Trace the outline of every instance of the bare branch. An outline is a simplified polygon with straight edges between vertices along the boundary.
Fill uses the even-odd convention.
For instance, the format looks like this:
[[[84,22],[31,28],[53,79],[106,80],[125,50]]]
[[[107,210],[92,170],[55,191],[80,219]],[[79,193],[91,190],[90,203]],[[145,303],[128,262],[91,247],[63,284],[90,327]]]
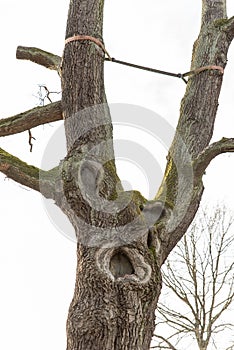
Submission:
[[[213,159],[218,155],[229,152],[234,152],[234,138],[222,138],[221,140],[216,142],[205,148],[203,152],[202,151],[194,162],[194,171],[195,177],[199,180],[204,173],[206,169],[211,161]]]
[[[16,58],[18,59],[29,60],[35,63],[43,66],[52,70],[55,70],[59,72],[61,61],[61,57],[34,47],[28,47],[18,46],[17,49],[16,54]]]
[[[50,91],[47,87],[46,85],[39,85],[40,93],[39,91],[40,100],[42,100],[42,104],[43,106],[46,98],[51,104],[52,102],[52,101],[50,97],[51,94],[61,94],[61,92],[59,91]],[[45,92],[45,96],[43,98],[41,97],[42,93],[41,91],[42,89],[43,88]]]
[[[222,323],[224,324],[220,324],[214,327],[212,332],[214,333],[218,333],[223,331],[224,329],[228,328],[232,330],[234,326],[233,324],[229,323]]]
[[[155,337],[164,341],[167,345],[168,346],[167,349],[176,350],[177,350],[169,340],[162,336],[161,336],[154,334]],[[154,348],[159,348],[155,346],[156,347],[151,347]],[[164,348],[162,347],[160,346],[160,348]]]
[[[167,267],[167,273],[163,273],[163,281],[165,286],[173,291],[177,297],[187,305],[190,309],[195,318],[196,317],[196,313],[193,306],[192,305],[187,297],[189,293],[192,294],[192,291],[191,291],[186,283],[184,283],[183,279],[179,280],[179,278],[176,278],[176,273],[170,265],[168,262]],[[185,288],[188,292],[186,293]]]
[[[166,306],[161,303],[160,303],[157,310],[159,319],[160,321],[157,322],[157,326],[160,325],[164,324],[177,331],[176,334],[180,334],[180,338],[185,333],[193,333],[194,331],[195,321],[193,321],[193,316],[191,319],[185,315],[182,315],[181,312],[176,312],[178,311],[173,310]],[[168,336],[167,339],[169,339]]]
[[[48,171],[48,172],[40,170],[39,168],[29,165],[18,158],[12,155],[0,148],[0,171],[4,174],[9,178],[27,187],[42,193],[46,198],[54,198],[54,192],[55,170]]]
[[[189,307],[189,312],[185,311],[181,312],[180,302],[176,303],[177,309],[175,307],[175,303],[169,303],[169,306],[165,306],[165,303],[160,302],[157,309],[160,322],[156,325],[162,325],[162,331],[166,326],[173,332],[176,330],[180,331],[178,338],[181,339],[183,334],[194,334],[198,347],[204,349],[212,342],[215,349],[215,342],[214,335],[219,332],[227,332],[227,328],[233,325],[222,321],[221,317],[234,301],[234,293],[233,288],[234,284],[233,269],[234,263],[228,253],[234,240],[230,230],[233,220],[232,214],[227,215],[227,210],[223,207],[217,206],[211,216],[207,214],[207,210],[203,211],[191,228],[190,233],[185,236],[172,256],[166,264],[167,270],[163,270],[163,282],[167,292],[167,299],[171,290],[175,296]]]
[[[32,140],[36,140],[35,137],[33,137],[30,129],[28,130],[29,138],[30,152],[32,152],[33,147]]]
[[[227,348],[225,349],[228,350],[234,350],[234,345],[232,345]]]
[[[211,325],[213,325],[217,319],[221,316],[224,311],[227,310],[227,309],[232,302],[234,298],[234,292],[233,292],[226,301],[221,310],[213,317],[211,321]]]
[[[42,107],[37,107],[27,111],[5,119],[0,119],[0,136],[6,136],[22,132],[38,126],[44,124],[60,120],[62,119],[62,114],[61,103],[62,102],[58,101]]]

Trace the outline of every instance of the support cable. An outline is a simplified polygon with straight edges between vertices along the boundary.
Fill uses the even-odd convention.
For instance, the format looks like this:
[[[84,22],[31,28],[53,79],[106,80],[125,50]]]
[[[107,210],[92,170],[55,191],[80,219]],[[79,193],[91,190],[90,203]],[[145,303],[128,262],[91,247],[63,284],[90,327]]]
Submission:
[[[143,70],[149,71],[155,73],[179,78],[181,79],[187,84],[188,81],[184,78],[187,77],[193,76],[207,70],[217,70],[222,74],[224,74],[224,70],[223,67],[215,65],[209,65],[197,68],[197,69],[192,70],[185,73],[174,73],[166,71],[156,69],[139,65],[112,58],[106,49],[103,43],[98,39],[88,35],[75,35],[71,37],[70,37],[65,40],[65,44],[66,44],[73,41],[84,40],[88,40],[93,42],[102,49],[106,56],[105,60],[111,62]]]

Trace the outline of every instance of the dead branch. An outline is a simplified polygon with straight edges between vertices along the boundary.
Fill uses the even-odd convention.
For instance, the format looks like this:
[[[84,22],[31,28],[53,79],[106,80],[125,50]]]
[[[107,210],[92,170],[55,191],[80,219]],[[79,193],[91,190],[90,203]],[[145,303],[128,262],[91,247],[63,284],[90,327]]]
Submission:
[[[6,136],[22,132],[41,125],[52,122],[57,121],[62,119],[62,114],[61,103],[62,102],[58,101],[42,107],[37,107],[27,111],[5,119],[0,119],[0,136]]]
[[[51,104],[52,102],[50,95],[53,94],[61,94],[61,92],[51,91],[48,89],[46,85],[39,85],[40,91],[42,87],[43,88],[45,92],[45,95],[43,99],[42,97],[42,102],[44,106],[45,100],[46,98]],[[41,94],[41,91],[40,92]]]
[[[30,152],[32,152],[33,144],[32,145],[32,140],[36,140],[35,137],[33,137],[30,129],[28,130],[29,138]]]

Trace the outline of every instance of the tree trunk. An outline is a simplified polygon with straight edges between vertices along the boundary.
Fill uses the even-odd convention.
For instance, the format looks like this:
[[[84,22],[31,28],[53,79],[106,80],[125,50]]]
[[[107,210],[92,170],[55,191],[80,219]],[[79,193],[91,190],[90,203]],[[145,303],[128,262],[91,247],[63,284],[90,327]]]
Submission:
[[[77,269],[74,295],[69,311],[67,325],[67,350],[148,350],[154,329],[154,314],[161,289],[161,266],[171,251],[184,234],[195,216],[200,203],[203,191],[202,177],[211,160],[218,155],[225,152],[234,152],[234,139],[223,139],[210,145],[218,104],[224,69],[227,61],[227,52],[234,35],[234,17],[227,19],[226,12],[226,0],[202,0],[202,23],[199,36],[194,45],[191,69],[197,73],[189,76],[186,92],[181,104],[180,117],[174,138],[167,157],[168,161],[162,183],[154,201],[148,201],[137,191],[124,192],[116,171],[112,135],[112,126],[109,108],[106,101],[103,72],[104,68],[105,50],[102,40],[102,29],[104,0],[71,0],[68,15],[65,46],[62,59],[47,52],[33,48],[18,47],[17,58],[29,59],[48,68],[57,70],[61,74],[62,84],[62,102],[34,110],[0,121],[0,135],[5,136],[26,130],[41,123],[60,119],[63,115],[67,145],[67,156],[61,161],[59,166],[49,171],[44,171],[29,165],[0,148],[0,171],[10,178],[25,186],[40,192],[47,198],[52,198],[72,222],[77,238]],[[39,122],[37,117],[41,114],[43,117]]]
[[[105,250],[85,247],[79,244],[77,256],[78,256],[77,279],[74,297],[70,307],[67,325],[68,344],[67,349],[77,349],[81,350],[90,349],[122,349],[131,350],[136,349],[140,350],[145,349],[149,349],[150,343],[155,326],[154,321],[154,313],[161,287],[161,276],[158,268],[153,269],[149,278],[141,282],[133,275],[125,275],[115,278],[110,275],[107,256],[110,257],[113,252],[107,249]],[[121,247],[120,252],[128,254],[131,249],[132,266],[143,265],[143,261],[139,261],[134,257],[139,255],[139,248],[128,247],[129,251]],[[153,260],[148,252],[144,257],[145,250],[143,246],[140,258],[144,259],[145,263],[151,265]],[[118,263],[121,264],[120,258]]]
[[[105,54],[102,49],[92,38],[102,41],[103,0],[79,0],[70,2],[66,34],[67,39],[78,35],[89,36],[90,40],[75,39],[66,43],[62,63],[62,107],[65,126],[68,153],[61,165],[62,181],[61,192],[67,200],[58,195],[56,201],[72,222],[77,236],[77,267],[75,293],[69,311],[67,326],[67,350],[138,350],[148,350],[154,330],[154,314],[161,289],[161,279],[160,266],[189,226],[199,206],[203,189],[201,178],[193,177],[193,162],[209,143],[212,134],[222,80],[222,75],[216,71],[208,71],[189,79],[185,96],[182,101],[180,118],[175,137],[169,153],[166,172],[158,196],[165,203],[165,207],[160,214],[156,226],[154,221],[149,225],[147,216],[142,209],[147,204],[145,199],[136,191],[124,193],[116,173],[112,140],[112,125],[104,89],[103,67]],[[220,1],[217,12],[213,6],[212,13],[207,10],[210,1],[203,1],[203,22],[200,35],[194,47],[192,68],[213,64],[225,67],[227,51],[230,41],[225,31],[221,30],[222,22],[213,23],[214,20],[226,17],[225,10]],[[157,211],[160,206],[157,202],[153,210]]]
[[[140,350],[149,348],[154,328],[154,313],[161,288],[161,276],[154,252],[147,246],[148,230],[142,219],[138,220],[140,211],[139,207],[145,200],[136,192],[124,194],[116,174],[112,141],[112,126],[104,90],[103,66],[104,62],[104,53],[94,42],[87,40],[78,40],[66,43],[62,65],[62,104],[67,142],[68,154],[62,166],[63,188],[67,203],[59,204],[70,219],[76,231],[78,240],[76,285],[73,300],[70,307],[67,324],[67,350],[112,349]],[[103,1],[98,0],[92,1],[81,0],[70,2],[66,38],[76,35],[89,35],[102,41],[102,21]]]

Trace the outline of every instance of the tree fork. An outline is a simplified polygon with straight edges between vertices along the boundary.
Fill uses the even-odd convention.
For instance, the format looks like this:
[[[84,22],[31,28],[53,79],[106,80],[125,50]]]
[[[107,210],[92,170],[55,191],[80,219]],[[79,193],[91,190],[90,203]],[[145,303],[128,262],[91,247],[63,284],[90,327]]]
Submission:
[[[17,49],[16,54],[16,58],[18,59],[25,60],[29,60],[35,63],[43,66],[49,69],[60,71],[61,57],[58,56],[50,53],[46,51],[39,49],[40,48],[30,47],[18,46]]]
[[[53,199],[69,218],[73,225],[78,239],[77,248],[77,270],[75,292],[69,311],[67,323],[67,350],[85,350],[89,349],[106,350],[149,350],[154,328],[154,314],[161,288],[161,277],[160,268],[170,252],[186,231],[198,209],[203,191],[202,176],[210,161],[218,154],[233,151],[233,139],[226,139],[209,146],[218,105],[218,100],[222,82],[222,74],[218,71],[205,71],[190,78],[181,105],[180,117],[173,142],[168,155],[168,161],[163,181],[153,203],[148,203],[138,191],[124,192],[116,172],[112,139],[112,127],[110,114],[105,95],[103,74],[104,52],[94,43],[86,40],[68,42],[65,47],[61,66],[62,82],[62,100],[55,114],[64,118],[68,153],[58,168],[45,174],[45,186],[48,180],[48,192],[41,191],[39,180],[39,169],[28,165],[4,151],[0,149],[0,171],[16,181],[36,190]],[[202,27],[194,47],[191,70],[208,65],[215,65],[225,68],[228,49],[234,35],[234,19],[226,17],[226,1],[203,0]],[[103,0],[76,0],[70,2],[66,34],[66,39],[78,35],[88,35],[102,41]],[[16,56],[21,59],[27,59],[51,69],[58,70],[61,62],[59,57],[38,49],[19,47]],[[2,121],[0,132],[7,134],[21,131],[29,124],[35,109],[24,124],[24,116],[19,116],[18,122],[14,125],[17,116]],[[148,226],[147,221],[160,201],[166,204],[156,222]],[[99,201],[94,201],[98,208],[93,208],[91,201],[97,197]],[[112,209],[114,216],[102,209]],[[123,209],[121,206],[127,197],[127,203]],[[55,105],[44,106],[52,110]],[[8,121],[11,127],[6,129]]]

